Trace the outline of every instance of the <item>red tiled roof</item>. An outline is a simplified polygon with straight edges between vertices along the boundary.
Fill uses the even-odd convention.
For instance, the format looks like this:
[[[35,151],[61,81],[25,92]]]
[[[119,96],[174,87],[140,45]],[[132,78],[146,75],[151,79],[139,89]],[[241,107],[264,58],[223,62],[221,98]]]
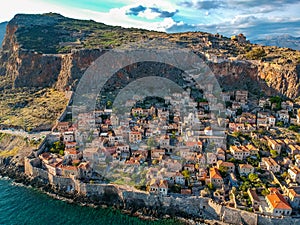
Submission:
[[[276,192],[274,193],[272,193],[266,196],[266,197],[271,205],[273,209],[283,209],[292,210],[291,206],[288,203],[280,193]]]
[[[223,179],[221,175],[218,170],[219,169],[214,168],[210,168],[210,178],[215,179]]]

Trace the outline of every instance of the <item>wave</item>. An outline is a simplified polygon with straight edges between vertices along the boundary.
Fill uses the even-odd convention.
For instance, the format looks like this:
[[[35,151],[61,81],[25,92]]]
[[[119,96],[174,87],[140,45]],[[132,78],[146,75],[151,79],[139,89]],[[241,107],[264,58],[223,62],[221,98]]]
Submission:
[[[0,175],[0,179],[3,180],[11,180],[9,177]]]

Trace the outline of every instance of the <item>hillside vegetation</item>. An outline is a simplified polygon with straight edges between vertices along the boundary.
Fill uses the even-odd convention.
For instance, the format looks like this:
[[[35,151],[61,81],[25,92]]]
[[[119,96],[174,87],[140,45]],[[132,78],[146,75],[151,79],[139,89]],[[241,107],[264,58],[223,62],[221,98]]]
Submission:
[[[31,142],[25,138],[20,136],[11,135],[11,134],[0,133],[0,158],[3,158],[21,156],[18,158],[22,158],[32,152],[32,150],[36,149],[37,147],[36,143]]]
[[[51,127],[56,120],[60,113],[64,110],[66,106],[68,101],[65,97],[65,93],[50,89],[43,89],[39,90],[33,89],[19,88],[21,89],[9,89],[4,91],[0,93],[0,123],[4,125],[21,128],[25,130],[30,131],[35,128],[47,125]]]

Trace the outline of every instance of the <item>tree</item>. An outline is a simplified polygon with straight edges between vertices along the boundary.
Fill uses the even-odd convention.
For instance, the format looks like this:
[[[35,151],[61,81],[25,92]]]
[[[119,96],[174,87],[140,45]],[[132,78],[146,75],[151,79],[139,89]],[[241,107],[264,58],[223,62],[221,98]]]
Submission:
[[[246,159],[248,163],[255,167],[257,167],[259,163],[259,160],[257,159],[255,159],[250,156],[251,157],[247,157],[247,159]]]
[[[220,166],[219,169],[218,169],[222,176],[223,177],[225,177],[228,171],[228,168],[224,166]]]
[[[261,194],[265,196],[269,194],[270,193],[269,190],[265,189],[261,191]]]
[[[156,146],[156,142],[155,141],[152,137],[148,139],[147,144],[149,150],[150,150],[154,147]]]
[[[290,125],[288,129],[292,131],[297,132],[299,131],[299,126],[295,125]]]
[[[177,132],[173,131],[172,132],[171,138],[174,139],[176,138],[176,133]]]
[[[241,136],[243,134],[239,131],[234,131],[232,134],[232,136],[237,137],[237,138]]]
[[[112,106],[112,102],[111,101],[107,101],[107,105],[106,103],[107,108],[110,108]]]
[[[170,187],[170,191],[174,193],[181,193],[181,186],[177,184],[174,184],[174,185]]]
[[[285,126],[283,125],[285,124],[281,121],[278,121],[276,124],[276,126],[281,127]]]
[[[276,158],[278,156],[278,152],[275,150],[271,150],[270,152],[272,156],[272,158]]]
[[[262,59],[265,55],[266,57],[266,53],[264,49],[262,48],[257,48],[255,49],[254,49],[250,51],[246,54],[246,58],[249,59],[255,60]]]
[[[288,175],[288,172],[286,171],[282,173],[281,176],[284,180]]]
[[[256,174],[250,173],[248,176],[249,180],[252,182],[256,182],[258,178],[258,175]]]
[[[213,190],[214,189],[214,185],[211,183],[210,183],[207,185],[209,190]]]
[[[190,175],[189,171],[188,170],[184,170],[183,169],[182,174],[185,178],[185,179],[189,179]]]
[[[231,158],[227,161],[229,162],[236,163],[236,159],[235,158]]]
[[[236,114],[237,116],[242,114],[243,112],[242,108],[238,108],[236,112]]]
[[[160,162],[156,159],[152,160],[152,165],[156,165]]]

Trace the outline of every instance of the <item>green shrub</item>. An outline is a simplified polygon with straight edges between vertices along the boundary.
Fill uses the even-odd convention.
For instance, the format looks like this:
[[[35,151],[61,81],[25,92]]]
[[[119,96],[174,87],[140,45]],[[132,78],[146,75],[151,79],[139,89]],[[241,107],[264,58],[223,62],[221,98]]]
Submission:
[[[262,48],[257,48],[255,49],[254,49],[250,51],[246,54],[246,58],[249,59],[253,60],[257,60],[261,59],[266,56],[266,53],[264,49]]]

